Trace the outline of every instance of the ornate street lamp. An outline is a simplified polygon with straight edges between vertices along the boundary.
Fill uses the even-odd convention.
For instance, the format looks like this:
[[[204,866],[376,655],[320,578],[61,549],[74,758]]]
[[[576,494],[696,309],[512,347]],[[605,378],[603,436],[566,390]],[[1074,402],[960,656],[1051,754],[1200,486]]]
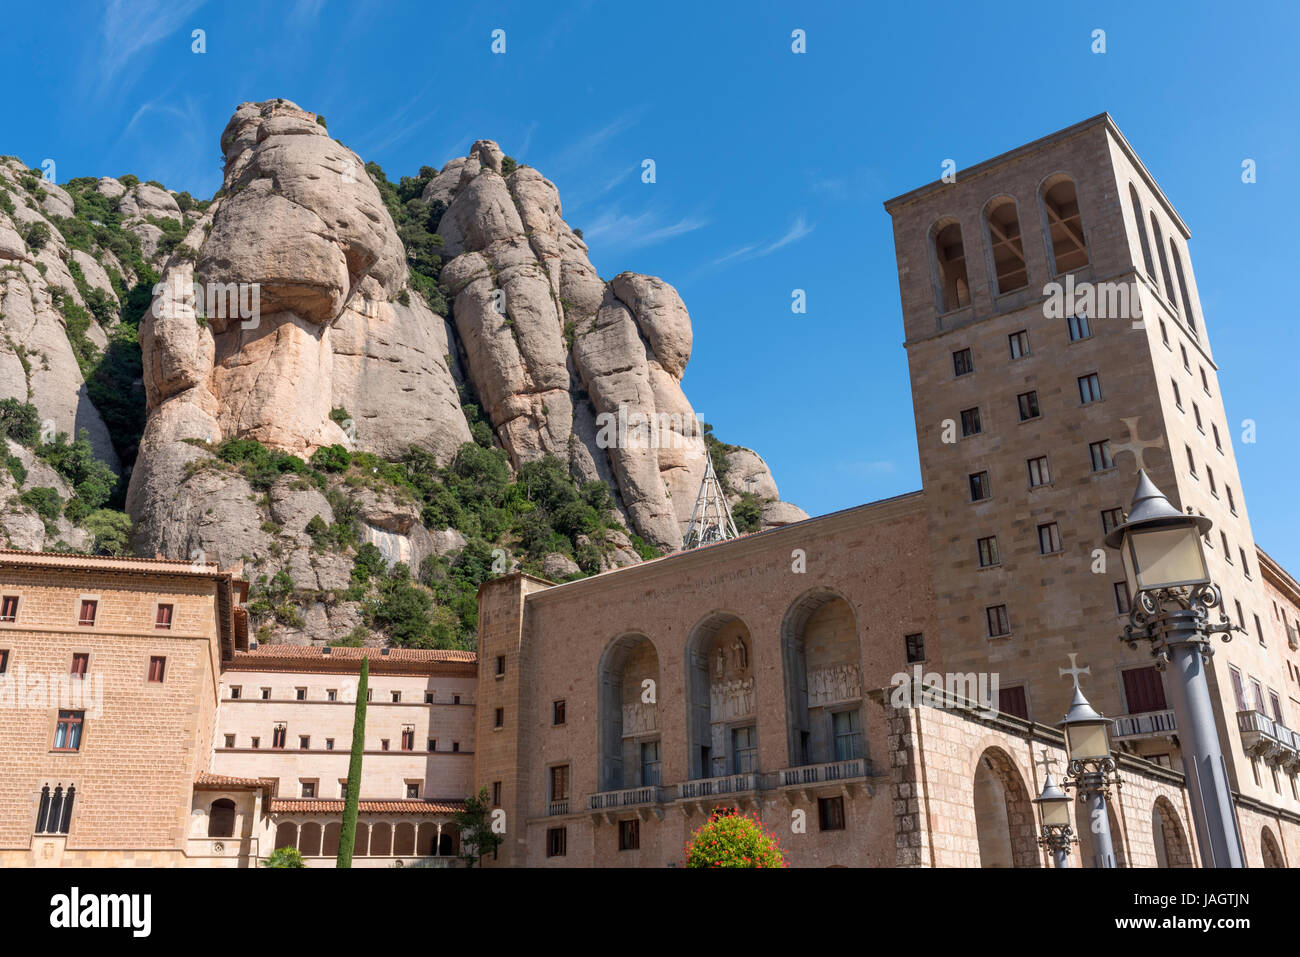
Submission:
[[[1157,669],[1164,673],[1172,662],[1174,675],[1168,685],[1181,744],[1185,775],[1204,867],[1244,867],[1244,855],[1204,669],[1213,653],[1210,636],[1219,632],[1229,641],[1233,630],[1243,630],[1223,613],[1221,592],[1210,580],[1201,540],[1213,525],[1209,518],[1180,513],[1150,480],[1142,469],[1127,520],[1104,538],[1107,546],[1120,549],[1132,598],[1130,620],[1121,639],[1134,649],[1141,640],[1149,641]],[[1220,622],[1210,622],[1209,613],[1220,606]]]
[[[1039,845],[1051,851],[1056,868],[1069,868],[1069,849],[1074,840],[1069,813],[1070,797],[1054,783],[1048,769],[1042,791],[1032,802],[1040,807],[1041,831],[1038,841]],[[1044,748],[1044,763],[1047,764],[1047,754]]]
[[[1074,696],[1068,713],[1058,725],[1065,733],[1068,761],[1068,772],[1063,782],[1066,789],[1077,789],[1088,810],[1088,826],[1093,836],[1094,866],[1101,868],[1116,868],[1106,799],[1111,785],[1119,786],[1115,763],[1110,753],[1108,729],[1111,720],[1094,710],[1082,692],[1078,682],[1079,674],[1090,674],[1090,666],[1079,668],[1072,652],[1070,669],[1060,669],[1061,674],[1070,674],[1074,681]]]

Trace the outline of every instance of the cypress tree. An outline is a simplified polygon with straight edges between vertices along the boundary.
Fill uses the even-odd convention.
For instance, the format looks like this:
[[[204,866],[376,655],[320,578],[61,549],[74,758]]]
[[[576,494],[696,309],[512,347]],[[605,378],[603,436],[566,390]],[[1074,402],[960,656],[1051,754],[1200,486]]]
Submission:
[[[342,821],[336,867],[351,868],[355,841],[365,735],[366,711],[368,691],[368,655],[362,661],[355,705],[353,737],[347,784],[347,789]]]

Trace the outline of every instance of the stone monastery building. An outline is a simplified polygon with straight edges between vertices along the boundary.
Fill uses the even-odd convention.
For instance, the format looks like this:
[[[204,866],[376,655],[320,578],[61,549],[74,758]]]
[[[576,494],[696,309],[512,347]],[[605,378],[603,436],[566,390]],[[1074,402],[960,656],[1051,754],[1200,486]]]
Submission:
[[[1047,766],[1065,767],[1060,721],[1073,687],[1059,672],[1075,654],[1090,702],[1109,718],[1123,787],[1111,798],[1111,835],[1122,866],[1195,866],[1200,860],[1182,772],[1178,727],[1148,650],[1120,644],[1130,600],[1118,555],[1101,540],[1122,518],[1142,466],[1175,506],[1213,519],[1203,545],[1227,612],[1245,631],[1217,645],[1207,673],[1248,865],[1287,867],[1300,850],[1300,585],[1255,543],[1188,248],[1188,227],[1105,113],[890,201],[923,490],[560,585],[515,572],[481,587],[478,652],[264,646],[248,641],[247,585],[236,570],[186,562],[0,551],[0,865],[253,866],[278,847],[296,846],[314,867],[335,864],[361,655],[370,656],[370,694],[355,866],[456,866],[461,839],[450,818],[481,787],[504,813],[505,842],[485,866],[680,866],[683,843],[719,804],[757,811],[795,866],[1048,866],[1033,805]],[[898,700],[894,686],[930,673],[975,679],[940,705]],[[1089,827],[1078,827],[1072,865],[1091,860]]]

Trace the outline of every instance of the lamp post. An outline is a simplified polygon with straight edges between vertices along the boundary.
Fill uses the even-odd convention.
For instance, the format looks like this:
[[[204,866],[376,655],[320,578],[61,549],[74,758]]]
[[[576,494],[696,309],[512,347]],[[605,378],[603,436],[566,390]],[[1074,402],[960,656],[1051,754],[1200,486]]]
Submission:
[[[1079,668],[1075,662],[1076,654],[1070,653],[1071,669],[1060,669],[1060,674],[1070,674],[1074,681],[1074,696],[1068,713],[1058,725],[1065,733],[1069,771],[1063,781],[1066,789],[1077,789],[1088,810],[1088,826],[1093,836],[1094,866],[1100,868],[1116,868],[1106,797],[1112,784],[1119,786],[1115,763],[1110,753],[1108,729],[1111,720],[1094,710],[1082,692],[1078,682],[1079,674],[1090,674],[1090,666]]]
[[[1038,840],[1039,845],[1050,850],[1057,868],[1069,868],[1069,851],[1073,838],[1068,808],[1070,797],[1055,784],[1049,768],[1046,772],[1042,793],[1031,802],[1040,807],[1041,831]],[[1047,763],[1047,754],[1044,748],[1044,762]]]
[[[1168,685],[1181,744],[1185,776],[1204,867],[1244,867],[1244,855],[1204,668],[1213,653],[1211,635],[1221,632],[1226,642],[1240,626],[1232,624],[1222,609],[1222,595],[1209,576],[1201,540],[1213,525],[1209,518],[1179,512],[1140,469],[1137,488],[1126,521],[1105,537],[1105,544],[1121,551],[1132,602],[1130,622],[1120,640],[1135,648],[1140,640],[1148,641],[1158,669],[1164,673],[1172,662],[1174,672]],[[1220,606],[1220,622],[1210,622],[1209,613]]]

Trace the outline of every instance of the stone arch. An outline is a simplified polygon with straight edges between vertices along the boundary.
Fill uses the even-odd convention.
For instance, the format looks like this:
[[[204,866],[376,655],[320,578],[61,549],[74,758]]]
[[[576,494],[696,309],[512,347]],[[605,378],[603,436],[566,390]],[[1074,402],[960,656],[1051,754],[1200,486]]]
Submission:
[[[287,821],[279,824],[276,831],[274,848],[277,849],[285,847],[293,848],[297,849],[298,839],[298,827],[296,823]]]
[[[1028,267],[1023,242],[1018,205],[1014,197],[1008,194],[1001,194],[993,197],[985,204],[982,215],[986,237],[989,263],[994,282],[993,287],[998,296],[1029,286]]]
[[[937,221],[930,229],[928,235],[937,306],[940,313],[950,312],[970,304],[971,299],[967,261],[961,223],[954,217],[946,217]]]
[[[653,641],[642,633],[629,633],[612,640],[601,656],[598,668],[598,778],[600,790],[609,791],[659,784],[660,726],[658,699],[660,679],[659,655]]]
[[[379,822],[371,825],[370,846],[370,856],[387,857],[392,855],[392,837],[393,829],[391,824],[387,822]]]
[[[692,628],[685,649],[688,766],[690,780],[758,771],[757,706],[752,632],[740,616],[724,609],[709,614]]]
[[[1285,867],[1280,849],[1270,827],[1266,826],[1262,828],[1261,841],[1261,848],[1263,867],[1268,868],[1281,868]]]
[[[299,849],[304,857],[315,857],[321,855],[322,837],[322,827],[319,823],[309,822],[302,826],[299,835]]]
[[[211,838],[228,838],[234,836],[236,816],[236,806],[233,800],[226,798],[222,798],[213,801],[209,807],[207,836]]]
[[[1152,829],[1157,865],[1162,868],[1189,868],[1194,866],[1185,832],[1173,804],[1166,797],[1162,796],[1155,800],[1152,811]]]
[[[787,610],[780,629],[789,767],[867,757],[863,721],[860,639],[856,614],[846,596],[832,588],[813,588],[794,600]]]
[[[341,823],[337,821],[331,821],[324,826],[323,837],[322,856],[329,857],[337,857],[339,845],[341,828]]]
[[[402,857],[414,856],[416,852],[416,828],[413,822],[400,822],[395,829],[393,843],[393,856]]]
[[[353,857],[363,857],[369,855],[369,845],[370,829],[368,824],[359,821],[356,826]]]
[[[1052,264],[1055,275],[1059,276],[1087,266],[1090,258],[1075,179],[1068,173],[1061,171],[1045,176],[1038,191],[1049,260]]]
[[[978,756],[973,773],[973,804],[981,867],[1012,867],[1025,868],[1041,866],[1033,809],[1022,775],[1007,752],[997,746],[989,746]]]

